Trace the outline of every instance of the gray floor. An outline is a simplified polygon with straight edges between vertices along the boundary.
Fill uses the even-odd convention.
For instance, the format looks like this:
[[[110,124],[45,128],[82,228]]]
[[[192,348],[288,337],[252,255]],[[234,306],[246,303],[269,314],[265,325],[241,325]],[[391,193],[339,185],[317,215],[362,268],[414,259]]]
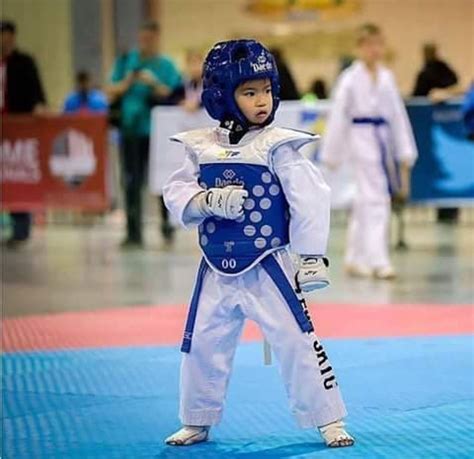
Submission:
[[[32,241],[20,250],[12,251],[2,247],[3,315],[7,316],[139,305],[180,304],[188,302],[192,288],[199,255],[194,232],[179,231],[174,247],[166,249],[158,234],[158,222],[150,222],[146,225],[147,249],[142,251],[124,252],[117,247],[123,235],[121,217],[112,216],[94,226],[50,225],[36,228]],[[365,303],[377,304],[434,303],[471,304],[474,298],[474,227],[471,221],[455,226],[440,225],[433,222],[414,221],[408,225],[407,238],[411,248],[406,252],[394,252],[393,259],[400,275],[396,281],[355,280],[346,277],[341,270],[345,236],[345,224],[343,219],[336,220],[332,229],[329,253],[331,261],[331,287],[314,295],[313,300],[318,302]]]

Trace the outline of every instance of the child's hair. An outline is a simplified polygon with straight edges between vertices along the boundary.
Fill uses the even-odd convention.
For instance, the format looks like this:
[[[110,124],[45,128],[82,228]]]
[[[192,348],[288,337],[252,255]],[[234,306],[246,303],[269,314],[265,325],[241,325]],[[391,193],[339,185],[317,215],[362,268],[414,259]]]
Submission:
[[[362,25],[357,29],[356,38],[356,42],[358,46],[368,38],[382,35],[382,31],[380,27],[377,25],[373,23],[366,23]]]

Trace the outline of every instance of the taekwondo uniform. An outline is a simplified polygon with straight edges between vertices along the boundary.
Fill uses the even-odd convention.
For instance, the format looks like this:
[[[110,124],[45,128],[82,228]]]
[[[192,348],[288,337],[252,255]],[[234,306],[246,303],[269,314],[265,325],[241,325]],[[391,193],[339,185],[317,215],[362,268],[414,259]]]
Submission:
[[[346,416],[346,412],[332,367],[322,346],[315,334],[304,303],[295,292],[295,268],[288,249],[294,253],[320,255],[325,253],[329,230],[329,190],[320,173],[299,151],[302,146],[316,139],[312,135],[288,129],[266,127],[248,131],[237,144],[231,144],[228,139],[229,131],[223,128],[211,128],[185,132],[172,138],[185,146],[186,156],[183,166],[171,176],[164,188],[164,199],[169,210],[185,228],[199,227],[199,243],[203,253],[192,298],[182,346],[183,356],[181,371],[180,418],[184,425],[210,426],[220,421],[236,348],[246,317],[257,322],[279,361],[292,412],[301,427],[307,428],[325,425]],[[250,193],[244,204],[244,214],[235,221],[214,217],[190,218],[186,208],[193,198],[207,188],[224,187],[230,185],[240,185]]]
[[[391,197],[399,190],[400,182],[398,167],[402,162],[412,167],[418,155],[412,131],[403,102],[399,94],[392,72],[384,66],[378,65],[375,80],[363,62],[357,61],[342,73],[337,83],[333,97],[327,125],[320,152],[320,160],[330,166],[338,166],[347,154],[353,167],[357,191],[349,226],[346,259],[346,265],[360,266],[372,269],[381,269],[390,267],[389,248],[388,238],[391,206]]]

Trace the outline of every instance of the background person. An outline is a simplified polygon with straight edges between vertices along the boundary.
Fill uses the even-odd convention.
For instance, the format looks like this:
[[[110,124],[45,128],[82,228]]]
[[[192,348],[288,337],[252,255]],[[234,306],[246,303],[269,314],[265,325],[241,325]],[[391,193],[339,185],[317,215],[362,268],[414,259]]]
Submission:
[[[399,203],[409,198],[410,170],[418,154],[408,116],[391,71],[382,64],[385,47],[383,34],[377,25],[367,24],[359,28],[357,39],[358,59],[339,75],[320,152],[321,161],[331,167],[336,167],[347,157],[353,166],[356,185],[356,194],[352,209],[349,226],[345,263],[347,274],[363,277],[373,276],[378,279],[393,279],[396,275],[389,254],[389,227],[391,212],[391,199]]]
[[[125,248],[137,248],[143,246],[142,221],[142,190],[146,179],[149,157],[149,144],[151,124],[151,108],[160,100],[165,100],[171,96],[176,88],[181,85],[181,76],[177,68],[172,60],[160,53],[159,46],[160,29],[157,22],[147,22],[141,28],[138,35],[138,47],[118,59],[115,64],[107,91],[112,102],[117,98],[121,97],[121,114],[120,129],[122,138],[121,157],[122,178],[125,194],[125,202],[127,218],[127,235],[121,246]],[[160,200],[163,219],[161,229],[164,240],[171,242],[173,235],[173,229],[169,221],[168,214],[161,198]]]
[[[424,65],[418,74],[413,92],[413,96],[423,96],[427,97],[436,89],[446,89],[456,85],[458,81],[458,78],[454,70],[444,61],[439,58],[437,45],[433,43],[428,43],[423,46],[422,52],[423,52]]]
[[[198,110],[202,107],[201,97],[202,91],[202,69],[204,58],[200,51],[192,50],[188,50],[186,54],[185,65],[185,73],[184,82],[182,90],[182,99],[180,104],[187,112],[194,112]]]
[[[279,75],[280,81],[280,100],[284,101],[287,100],[298,100],[300,96],[295,80],[292,74],[286,59],[282,51],[278,48],[275,47],[270,49],[270,51],[274,57],[277,67]]]
[[[90,75],[88,72],[83,70],[78,72],[76,76],[76,89],[66,97],[63,108],[63,113],[106,113],[108,106],[106,95],[101,91],[92,87],[92,83]]]
[[[444,61],[439,57],[437,45],[433,43],[428,43],[423,46],[423,51],[424,65],[418,74],[413,92],[413,96],[421,96],[428,97],[434,102],[441,102],[448,99],[452,96],[452,91],[458,82],[458,77],[454,70]],[[438,221],[445,223],[454,223],[458,221],[459,213],[459,208],[438,208],[437,213]]]
[[[7,20],[0,21],[1,41],[0,82],[0,106],[1,114],[41,114],[45,112],[46,99],[37,66],[33,57],[17,49],[16,43],[17,37],[17,29],[14,22]],[[32,221],[32,215],[28,212],[11,212],[10,216],[12,224],[12,234],[6,245],[15,248],[27,241],[30,237]]]

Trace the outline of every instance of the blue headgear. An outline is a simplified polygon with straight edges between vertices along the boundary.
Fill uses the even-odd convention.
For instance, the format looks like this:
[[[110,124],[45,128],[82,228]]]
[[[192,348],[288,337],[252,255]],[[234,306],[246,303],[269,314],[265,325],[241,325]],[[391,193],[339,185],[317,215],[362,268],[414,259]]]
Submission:
[[[241,40],[233,40],[217,43],[209,52],[204,63],[203,72],[203,85],[202,102],[211,117],[220,121],[235,120],[243,126],[248,126],[248,121],[236,104],[234,96],[234,92],[238,85],[249,80],[269,78],[271,82],[273,102],[273,110],[264,124],[271,124],[279,104],[279,80],[277,68],[273,55],[261,44],[255,40],[243,39]]]

